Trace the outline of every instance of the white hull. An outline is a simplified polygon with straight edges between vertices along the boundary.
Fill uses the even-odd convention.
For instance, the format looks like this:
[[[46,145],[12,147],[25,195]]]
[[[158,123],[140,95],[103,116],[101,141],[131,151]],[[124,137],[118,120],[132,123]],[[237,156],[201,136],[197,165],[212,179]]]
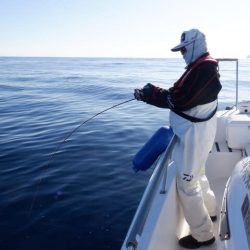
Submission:
[[[164,194],[161,193],[162,187],[162,177],[160,181],[145,223],[141,235],[137,235],[138,245],[136,249],[141,250],[174,250],[183,249],[178,244],[178,238],[187,235],[189,232],[189,228],[184,218],[179,204],[176,190],[175,175],[175,170],[172,163],[168,168],[168,172],[166,184],[166,188],[167,192]],[[220,250],[225,249],[231,249],[225,242],[220,240],[219,234],[220,212],[224,192],[227,180],[230,177],[235,166],[245,155],[244,149],[235,149],[231,150],[228,146],[226,140],[226,120],[232,115],[239,112],[234,110],[232,111],[221,111],[217,113],[218,119],[218,124],[217,133],[214,145],[207,162],[206,166],[207,172],[207,176],[210,182],[211,187],[215,194],[218,206],[217,216],[218,218],[214,225],[214,231],[216,238],[216,242],[211,246],[201,248],[204,249],[216,249]],[[129,249],[126,245],[128,241],[126,239],[122,248],[122,250]],[[144,195],[146,197],[147,190]],[[133,226],[132,222],[131,229]]]
[[[227,230],[224,226],[225,218],[223,219],[224,208],[222,208],[226,184],[232,174],[237,163],[244,158],[248,157],[249,161],[249,187],[250,185],[250,153],[248,148],[250,148],[250,113],[239,114],[240,110],[235,108],[227,111],[226,110],[217,112],[218,121],[217,122],[217,132],[213,148],[209,155],[206,166],[207,176],[209,180],[211,187],[215,194],[218,206],[217,211],[217,220],[214,224],[214,233],[217,241],[209,247],[204,247],[201,249],[226,250],[247,250],[250,243],[250,235],[248,235],[250,230],[250,223],[246,224],[250,218],[250,208],[246,213],[246,219],[241,213],[243,202],[241,198],[239,206],[241,208],[232,212],[233,208],[229,208],[229,216],[239,218],[239,222],[230,219],[231,227],[231,233],[228,237],[227,234],[220,236],[220,232]],[[178,238],[189,234],[189,227],[184,218],[179,202],[176,188],[175,175],[176,175],[174,165],[168,162],[164,162],[163,169],[167,169],[167,179],[164,181],[164,171],[162,171],[158,180],[157,177],[160,165],[166,157],[163,154],[158,162],[144,194],[121,250],[133,249],[144,250],[174,250],[183,249],[178,244]],[[241,188],[242,197],[248,197],[250,193],[247,189]],[[153,182],[157,182],[156,187],[151,188]],[[166,193],[162,192],[164,184],[166,188]],[[232,187],[229,192],[234,192]],[[152,200],[148,197],[152,195]],[[242,183],[238,185],[245,186]],[[155,191],[151,194],[153,188]],[[234,195],[228,195],[229,198]],[[232,230],[232,223],[234,223]],[[235,234],[238,234],[237,238]]]

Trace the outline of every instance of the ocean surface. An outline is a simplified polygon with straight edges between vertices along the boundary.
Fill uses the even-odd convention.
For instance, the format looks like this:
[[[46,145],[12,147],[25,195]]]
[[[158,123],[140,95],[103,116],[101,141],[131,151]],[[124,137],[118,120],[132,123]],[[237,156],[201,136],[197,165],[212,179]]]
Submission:
[[[154,107],[134,100],[106,111],[84,124],[87,119],[104,110],[132,98],[134,88],[141,87],[150,82],[161,87],[170,88],[184,70],[184,62],[180,59],[129,59],[95,58],[0,58],[0,202],[0,250],[7,250],[116,250],[120,248],[153,169],[144,172],[134,173],[132,166],[133,157],[157,129],[168,124],[168,110]],[[220,110],[235,103],[235,63],[222,62],[220,66],[223,89],[220,94]],[[250,99],[250,59],[239,61],[239,100]]]

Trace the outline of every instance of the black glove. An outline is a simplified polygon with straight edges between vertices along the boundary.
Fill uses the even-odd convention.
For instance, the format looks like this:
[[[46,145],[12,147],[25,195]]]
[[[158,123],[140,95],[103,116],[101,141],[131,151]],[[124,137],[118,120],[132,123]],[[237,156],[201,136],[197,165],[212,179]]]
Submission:
[[[134,97],[138,100],[143,101],[149,104],[164,108],[169,108],[168,99],[169,92],[166,90],[155,86],[150,83],[148,83],[141,89],[135,89],[134,93]]]
[[[147,84],[141,89],[135,89],[134,94],[135,99],[137,99],[137,100],[146,102],[151,99],[151,95],[153,92],[153,88],[154,90],[155,86],[149,83]]]
[[[134,91],[134,95],[135,99],[139,101],[143,101],[143,93],[142,89],[135,89]]]

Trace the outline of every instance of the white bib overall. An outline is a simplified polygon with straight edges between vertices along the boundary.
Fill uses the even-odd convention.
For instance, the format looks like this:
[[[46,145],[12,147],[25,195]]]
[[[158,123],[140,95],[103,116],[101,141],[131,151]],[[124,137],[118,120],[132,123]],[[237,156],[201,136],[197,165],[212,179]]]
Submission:
[[[190,227],[191,233],[194,238],[199,241],[205,241],[211,239],[213,236],[213,225],[210,216],[216,216],[216,202],[214,194],[210,187],[207,179],[205,175],[205,164],[209,153],[212,147],[215,138],[216,128],[216,115],[209,120],[204,122],[193,123],[170,111],[170,124],[178,139],[173,151],[173,158],[177,171],[177,188],[184,215]],[[185,112],[187,115],[201,118],[205,118],[209,116],[216,107],[217,101],[206,104],[197,106]]]

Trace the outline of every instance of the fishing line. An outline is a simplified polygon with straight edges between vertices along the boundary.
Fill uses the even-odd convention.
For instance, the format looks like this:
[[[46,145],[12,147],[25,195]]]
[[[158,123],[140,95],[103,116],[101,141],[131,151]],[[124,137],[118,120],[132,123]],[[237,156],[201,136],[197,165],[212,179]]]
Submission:
[[[59,151],[62,146],[71,136],[85,124],[87,123],[99,115],[103,114],[104,113],[109,110],[113,109],[124,104],[132,101],[136,99],[135,98],[131,98],[133,99],[130,99],[114,105],[97,113],[91,117],[84,121],[69,133],[65,138],[65,139],[60,142],[55,150],[51,153],[50,157],[46,166],[47,166],[47,168],[54,158],[55,154]],[[32,210],[35,203],[36,198],[38,194],[40,184],[41,184],[43,178],[41,177],[37,185],[36,191],[32,200],[31,205],[29,211],[29,217],[31,214]]]

